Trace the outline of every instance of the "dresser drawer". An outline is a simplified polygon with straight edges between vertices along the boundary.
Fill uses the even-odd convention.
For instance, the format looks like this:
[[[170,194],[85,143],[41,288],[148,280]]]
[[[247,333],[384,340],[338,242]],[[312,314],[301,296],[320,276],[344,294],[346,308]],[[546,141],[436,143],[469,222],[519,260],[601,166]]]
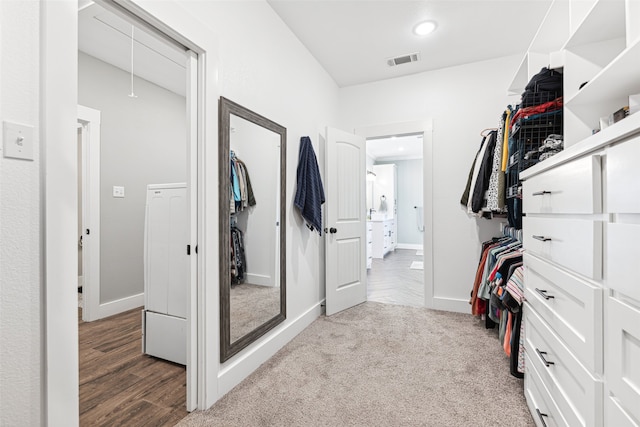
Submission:
[[[555,218],[523,217],[523,241],[526,250],[581,274],[596,280],[601,279],[602,261],[602,221],[597,221],[577,219]]]
[[[528,213],[574,213],[585,214],[598,213],[602,212],[601,169],[599,156],[588,156],[550,170],[544,173],[525,180],[522,185],[523,195],[523,212]]]
[[[620,405],[616,398],[612,396],[605,397],[605,426],[626,427],[640,427],[640,424],[636,423],[629,415]]]
[[[607,227],[607,283],[609,287],[626,295],[640,301],[640,224],[609,223]]]
[[[614,213],[640,213],[640,188],[637,184],[640,180],[640,135],[630,140],[610,148],[606,151],[607,161],[606,159],[607,212]]]
[[[525,349],[529,354],[533,364],[568,424],[572,426],[593,426],[602,424],[602,406],[592,404],[603,399],[603,383],[595,379],[578,361],[575,357],[559,340],[534,310],[524,309],[526,336]]]
[[[616,398],[623,409],[636,420],[640,420],[640,310],[615,298],[609,297],[605,325],[607,336],[605,359],[605,370],[609,389]]]
[[[562,416],[552,397],[550,395],[538,373],[534,367],[528,354],[525,353],[525,363],[524,392],[528,407],[537,426],[555,427],[568,426],[568,424]]]
[[[603,290],[584,281],[526,252],[524,256],[525,270],[525,298],[527,302],[547,323],[590,372],[601,373],[603,369],[602,332],[603,307],[602,309]]]

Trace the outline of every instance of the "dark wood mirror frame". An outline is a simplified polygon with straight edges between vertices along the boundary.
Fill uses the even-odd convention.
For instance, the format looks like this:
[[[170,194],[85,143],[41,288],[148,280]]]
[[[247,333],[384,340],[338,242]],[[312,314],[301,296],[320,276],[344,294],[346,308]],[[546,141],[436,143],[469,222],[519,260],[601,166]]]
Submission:
[[[286,262],[285,219],[286,211],[285,207],[286,191],[286,128],[250,110],[223,97],[220,97],[219,108],[219,186],[220,268],[220,361],[224,362],[258,339],[286,319]],[[231,275],[229,262],[224,261],[230,259],[230,221],[229,188],[230,164],[229,160],[231,127],[230,128],[231,114],[239,117],[280,135],[280,198],[279,241],[280,251],[279,255],[280,283],[280,312],[275,316],[232,343],[231,338],[230,305]]]

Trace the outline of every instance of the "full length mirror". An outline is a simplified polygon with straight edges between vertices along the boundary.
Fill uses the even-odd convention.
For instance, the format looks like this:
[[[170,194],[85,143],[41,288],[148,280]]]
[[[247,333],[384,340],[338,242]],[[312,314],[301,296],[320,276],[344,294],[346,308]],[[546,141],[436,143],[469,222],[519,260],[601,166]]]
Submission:
[[[221,96],[220,100],[219,183],[220,205],[220,264],[221,362],[224,362],[281,322],[286,318],[285,233],[282,222],[285,217],[286,129],[274,122]]]

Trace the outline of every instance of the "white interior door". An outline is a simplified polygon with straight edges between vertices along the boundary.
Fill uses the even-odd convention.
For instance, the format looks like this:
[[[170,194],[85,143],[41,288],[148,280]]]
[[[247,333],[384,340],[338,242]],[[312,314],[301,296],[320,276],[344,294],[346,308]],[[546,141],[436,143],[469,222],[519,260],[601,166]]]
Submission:
[[[366,140],[362,137],[332,128],[327,128],[326,137],[326,171],[325,176],[327,197],[325,238],[326,244],[326,314],[331,315],[366,301],[366,212],[365,176],[366,160]]]
[[[82,236],[83,303],[82,316],[83,321],[93,321],[101,318],[100,309],[100,176],[100,139],[101,111],[78,105],[77,116],[77,122],[81,127],[82,145],[81,150],[82,158],[78,165],[78,172],[82,180],[82,194],[81,198],[82,208],[81,230]]]
[[[192,51],[187,51],[186,81],[187,131],[187,157],[188,165],[187,169],[188,213],[188,228],[190,247],[190,251],[187,286],[187,327],[186,400],[187,411],[197,410],[198,370],[197,358],[198,352],[197,313],[198,301],[197,297],[198,257],[197,247],[198,235],[198,62],[197,55]]]

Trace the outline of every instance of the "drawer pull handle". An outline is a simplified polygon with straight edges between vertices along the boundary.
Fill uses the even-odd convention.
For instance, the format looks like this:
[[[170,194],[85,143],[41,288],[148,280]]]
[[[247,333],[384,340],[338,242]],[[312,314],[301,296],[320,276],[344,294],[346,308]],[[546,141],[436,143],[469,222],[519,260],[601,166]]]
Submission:
[[[540,295],[546,300],[553,299],[554,297],[553,295],[549,295],[545,292],[547,292],[547,290],[542,290],[538,288],[535,288],[535,291]]]
[[[548,427],[547,426],[545,422],[544,417],[548,417],[548,414],[542,413],[537,407],[536,410],[538,416],[544,427]]]
[[[532,193],[532,196],[539,196],[547,194],[551,194],[552,192],[550,191],[546,191],[540,191]]]
[[[551,366],[549,365],[554,365],[554,362],[549,361],[543,356],[547,354],[547,352],[540,351],[537,347],[536,350],[536,351],[538,355],[545,365],[547,367]]]
[[[551,241],[552,239],[548,237],[543,236],[533,235],[532,237],[537,240],[544,242]]]

